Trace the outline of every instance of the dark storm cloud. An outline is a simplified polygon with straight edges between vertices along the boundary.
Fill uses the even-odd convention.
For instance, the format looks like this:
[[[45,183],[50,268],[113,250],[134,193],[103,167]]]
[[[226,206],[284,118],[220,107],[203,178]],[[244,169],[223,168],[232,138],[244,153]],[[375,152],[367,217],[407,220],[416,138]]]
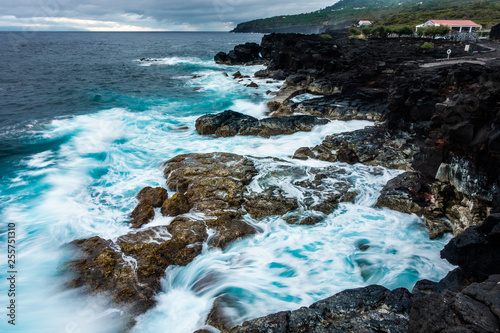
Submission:
[[[138,25],[153,25],[157,28],[185,25],[197,28],[218,27],[258,18],[314,11],[332,4],[337,0],[312,0],[307,2],[284,0],[222,0],[146,0],[138,2],[134,0],[88,0],[84,1],[70,0],[1,0],[0,5],[0,19],[6,20],[10,16],[26,19],[37,17],[42,17],[112,21],[120,23],[129,23],[134,19]]]

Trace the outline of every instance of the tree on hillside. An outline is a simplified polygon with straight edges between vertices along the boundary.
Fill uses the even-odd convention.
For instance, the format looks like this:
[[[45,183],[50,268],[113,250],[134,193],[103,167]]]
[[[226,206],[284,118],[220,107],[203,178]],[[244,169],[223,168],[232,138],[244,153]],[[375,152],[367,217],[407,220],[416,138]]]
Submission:
[[[383,26],[378,26],[374,28],[373,27],[372,33],[373,35],[377,35],[381,38],[385,38],[387,35],[386,28]]]
[[[369,37],[372,33],[372,28],[368,27],[364,27],[361,29],[363,33],[366,37]]]

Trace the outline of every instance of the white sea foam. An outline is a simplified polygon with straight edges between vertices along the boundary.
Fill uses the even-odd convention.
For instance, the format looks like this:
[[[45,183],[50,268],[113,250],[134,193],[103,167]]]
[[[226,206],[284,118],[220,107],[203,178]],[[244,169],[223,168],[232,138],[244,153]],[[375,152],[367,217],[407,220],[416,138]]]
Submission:
[[[306,93],[297,96],[289,100],[294,103],[298,103],[304,101],[314,99],[324,97],[321,95],[316,95],[308,93]]]
[[[163,66],[188,65],[203,65],[207,63],[207,61],[194,57],[167,57],[163,58],[146,58],[143,60],[136,60],[140,62],[140,66]]]

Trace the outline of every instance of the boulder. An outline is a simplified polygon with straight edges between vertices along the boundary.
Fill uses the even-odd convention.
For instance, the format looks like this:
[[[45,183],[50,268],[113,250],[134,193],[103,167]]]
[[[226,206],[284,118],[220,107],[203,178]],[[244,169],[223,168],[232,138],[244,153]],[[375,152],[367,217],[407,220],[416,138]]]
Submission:
[[[256,135],[266,137],[288,134],[292,134],[301,131],[309,132],[317,125],[323,125],[329,122],[327,119],[321,119],[311,116],[303,115],[275,118],[267,118],[259,120],[253,117],[229,110],[220,113],[207,115],[197,118],[196,125],[197,131],[202,135],[214,134],[220,137],[228,137],[238,135]]]
[[[444,258],[454,265],[459,265],[467,277],[471,277],[483,280],[493,274],[500,274],[500,214],[492,214],[479,225],[470,227],[450,241],[441,252],[441,257]]]
[[[177,216],[189,212],[190,208],[187,199],[183,193],[176,193],[169,199],[165,200],[161,208],[161,211],[164,216]]]
[[[153,207],[152,201],[148,199],[145,199],[139,203],[135,208],[130,215],[132,219],[130,222],[132,228],[139,228],[144,225],[150,222],[155,217],[155,213]]]
[[[156,208],[161,207],[164,201],[168,198],[168,194],[167,190],[161,187],[151,188],[153,187],[144,187],[139,193],[137,197],[140,202],[147,200],[151,201],[151,205]]]
[[[251,226],[243,221],[241,216],[239,213],[231,212],[220,212],[222,213],[217,213],[215,217],[210,219],[206,219],[205,222],[208,227],[216,230],[216,234],[212,239],[210,245],[219,248],[224,249],[232,242],[245,237],[255,234],[256,230]]]
[[[137,283],[135,271],[123,257],[110,240],[105,240],[96,236],[88,239],[75,240],[71,244],[79,250],[79,259],[69,262],[66,266],[68,270],[76,274],[76,277],[67,284],[72,288],[82,287],[88,292],[92,294],[103,293],[110,293],[112,301],[118,305],[126,305],[130,307],[130,311],[131,315],[143,313],[156,304],[153,295],[156,287]]]
[[[259,123],[257,119],[253,117],[229,110],[215,114],[209,114],[201,117],[196,120],[196,129],[199,134],[206,135],[214,134],[221,137],[225,137],[234,136],[239,133],[242,126],[246,126]]]
[[[381,122],[386,119],[387,109],[387,95],[378,91],[370,92],[354,91],[347,94],[330,95],[318,98],[309,99],[298,103],[294,103],[287,101],[281,104],[272,115],[274,117],[280,117],[288,115],[299,114],[309,115],[332,120],[341,120],[345,121],[354,120],[367,120],[377,122]]]

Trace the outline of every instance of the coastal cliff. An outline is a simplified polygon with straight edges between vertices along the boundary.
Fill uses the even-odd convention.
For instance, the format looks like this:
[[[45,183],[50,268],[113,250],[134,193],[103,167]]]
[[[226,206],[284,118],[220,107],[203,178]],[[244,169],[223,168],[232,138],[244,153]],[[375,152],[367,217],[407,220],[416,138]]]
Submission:
[[[442,256],[458,267],[440,282],[419,281],[412,292],[402,288],[392,291],[378,285],[349,290],[295,311],[287,311],[252,320],[235,327],[224,310],[235,303],[221,295],[216,299],[206,324],[226,332],[390,331],[395,332],[444,331],[458,327],[472,331],[494,332],[499,330],[498,287],[500,261],[498,235],[500,222],[498,202],[500,159],[500,62],[480,44],[472,47],[483,57],[475,62],[439,63],[434,59],[444,57],[445,51],[452,48],[455,59],[468,56],[461,44],[436,41],[435,49],[423,49],[421,40],[379,40],[365,41],[292,34],[272,34],[264,37],[261,44],[242,44],[228,54],[218,53],[214,61],[223,64],[267,64],[267,68],[256,73],[258,78],[284,80],[286,87],[269,102],[269,118],[259,119],[229,110],[200,117],[196,122],[197,133],[217,138],[240,135],[268,137],[308,131],[334,120],[371,120],[375,125],[352,132],[327,135],[321,144],[311,147],[302,147],[295,152],[293,159],[370,165],[406,171],[387,183],[377,201],[377,206],[420,216],[424,219],[431,238],[439,238],[452,231],[455,236],[442,252]],[[131,214],[131,227],[138,229],[113,241],[95,237],[71,242],[79,256],[66,267],[76,275],[68,284],[72,287],[83,287],[91,293],[109,293],[113,302],[127,311],[131,318],[145,312],[156,304],[155,296],[161,289],[161,279],[168,267],[189,265],[206,247],[223,249],[233,242],[260,232],[247,220],[279,215],[290,224],[309,225],[320,223],[343,202],[354,202],[358,194],[351,174],[333,164],[328,167],[313,167],[305,173],[295,166],[271,157],[266,159],[228,153],[180,154],[162,165],[168,190],[176,193],[169,198],[166,189],[147,187],[137,194],[138,205]],[[300,203],[268,179],[285,179],[285,175],[301,175],[289,183],[306,194],[307,199]],[[163,216],[174,218],[169,225],[146,228],[159,210]],[[270,160],[282,163],[277,170],[262,170],[257,166]],[[321,97],[297,102],[292,98],[305,92]],[[260,191],[253,191],[248,185],[262,179]],[[444,302],[456,304],[452,309],[442,306]],[[444,322],[439,326],[431,326],[434,321]],[[328,180],[335,176],[337,180],[333,185]]]
[[[500,130],[500,65],[497,52],[490,52],[474,44],[480,55],[478,59],[470,59],[459,43],[438,42],[437,47],[428,51],[420,48],[423,42],[419,40],[360,41],[322,38],[314,36],[272,34],[263,38],[261,54],[270,63],[267,70],[256,75],[286,78],[286,85],[300,87],[303,91],[326,96],[302,102],[282,98],[279,103],[269,103],[274,116],[308,114],[335,119],[355,119],[365,108],[383,114],[377,127],[329,136],[318,146],[300,148],[293,158],[368,164],[402,169],[408,171],[387,183],[376,205],[424,217],[431,238],[440,237],[447,232],[454,232],[455,238],[441,251],[441,256],[458,267],[438,283],[423,280],[418,282],[412,292],[397,289],[390,291],[378,286],[349,290],[295,311],[282,312],[246,322],[242,325],[222,332],[308,332],[312,331],[359,332],[383,331],[398,332],[436,332],[453,331],[500,332],[500,317],[497,309],[500,292],[498,288],[500,265],[498,229],[500,225],[499,202],[500,159],[498,141]],[[438,62],[446,49],[451,49],[459,60],[454,62]]]

